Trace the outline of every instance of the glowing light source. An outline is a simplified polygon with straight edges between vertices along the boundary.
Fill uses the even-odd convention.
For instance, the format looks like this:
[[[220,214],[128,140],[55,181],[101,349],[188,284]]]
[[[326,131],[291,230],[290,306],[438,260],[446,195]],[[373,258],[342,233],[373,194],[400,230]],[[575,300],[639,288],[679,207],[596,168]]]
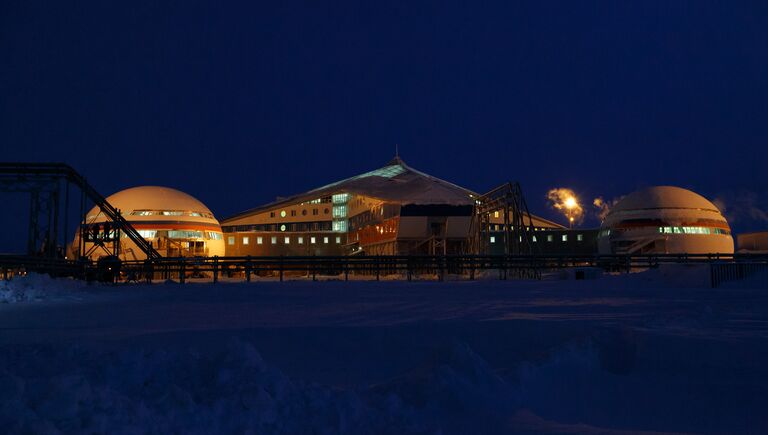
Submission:
[[[584,211],[580,203],[578,198],[573,190],[566,188],[556,188],[551,190],[546,194],[551,207],[563,213],[568,220],[571,227],[575,224],[579,224],[582,220],[584,215]]]

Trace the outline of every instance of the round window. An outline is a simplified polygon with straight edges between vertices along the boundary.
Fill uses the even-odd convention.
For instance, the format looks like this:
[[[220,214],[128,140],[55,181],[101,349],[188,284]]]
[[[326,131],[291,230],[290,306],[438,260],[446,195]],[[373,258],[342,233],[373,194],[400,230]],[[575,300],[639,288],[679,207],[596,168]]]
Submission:
[[[280,216],[282,217],[286,217],[286,212],[287,211],[283,210],[280,212]]]
[[[280,230],[282,231],[286,231],[286,224],[285,226],[284,224],[280,226]]]
[[[302,215],[307,215],[307,210],[305,209],[303,210],[302,211]]]
[[[327,208],[324,209],[324,214],[328,214],[329,213],[329,209]]]

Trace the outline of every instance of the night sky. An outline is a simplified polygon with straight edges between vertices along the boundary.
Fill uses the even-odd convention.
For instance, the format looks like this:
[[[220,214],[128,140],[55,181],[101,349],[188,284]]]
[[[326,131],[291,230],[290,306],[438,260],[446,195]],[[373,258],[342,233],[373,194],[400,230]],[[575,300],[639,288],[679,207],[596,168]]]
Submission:
[[[768,229],[768,4],[700,1],[512,2],[275,2],[107,2],[6,0],[0,3],[0,142],[2,161],[62,161],[76,167],[104,196],[134,185],[164,185],[186,191],[206,203],[219,218],[271,201],[277,196],[296,193],[381,166],[393,157],[396,142],[409,165],[476,191],[485,191],[507,180],[520,180],[532,212],[564,222],[545,202],[548,188],[572,187],[588,204],[596,195],[611,199],[647,185],[674,184],[722,201],[736,231]],[[26,202],[19,207],[7,201],[1,224],[23,228],[0,235],[0,253],[26,238]],[[590,216],[583,225],[596,226],[600,221]]]

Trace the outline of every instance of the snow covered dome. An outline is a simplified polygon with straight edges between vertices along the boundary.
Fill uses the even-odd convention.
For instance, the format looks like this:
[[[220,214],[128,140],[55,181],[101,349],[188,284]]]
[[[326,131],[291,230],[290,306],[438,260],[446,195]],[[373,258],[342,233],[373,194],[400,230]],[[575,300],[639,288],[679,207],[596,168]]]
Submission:
[[[224,255],[224,244],[221,226],[208,207],[192,196],[172,188],[157,186],[141,186],[123,190],[108,197],[107,202],[120,211],[123,216],[163,256],[205,256]],[[126,259],[143,259],[144,255],[130,240],[123,235],[120,256]],[[95,206],[86,216],[86,225],[94,226],[110,220]]]
[[[598,239],[598,247],[601,254],[650,254],[654,253],[689,254],[734,253],[733,240],[728,222],[714,204],[699,194],[682,188],[671,186],[655,186],[634,192],[619,201],[608,214],[602,224]]]

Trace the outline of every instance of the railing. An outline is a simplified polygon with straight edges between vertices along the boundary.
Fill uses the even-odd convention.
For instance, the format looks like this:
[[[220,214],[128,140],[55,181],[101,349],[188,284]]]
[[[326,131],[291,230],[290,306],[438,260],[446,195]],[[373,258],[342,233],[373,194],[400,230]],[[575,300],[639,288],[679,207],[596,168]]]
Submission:
[[[755,279],[760,286],[768,289],[768,261],[745,261],[741,262],[715,262],[710,265],[711,277],[711,287],[716,288],[725,283],[735,281],[740,281],[746,279]]]
[[[203,278],[216,282],[223,277],[241,279],[248,282],[255,276],[270,276],[281,281],[287,277],[301,276],[314,280],[328,276],[347,280],[352,276],[379,280],[385,276],[408,280],[416,278],[442,280],[449,276],[459,279],[476,279],[482,275],[502,279],[540,279],[545,272],[568,268],[599,268],[614,272],[625,272],[656,267],[661,264],[710,264],[712,273],[712,286],[716,287],[724,282],[745,278],[761,271],[768,273],[768,255],[682,255],[660,254],[654,255],[551,255],[505,256],[452,255],[444,256],[319,256],[263,257],[259,256],[231,257],[165,257],[140,261],[123,261],[119,266],[121,272],[115,276],[117,280],[150,282],[155,279],[174,280],[183,283],[190,278]],[[87,261],[56,260],[37,257],[0,255],[0,266],[6,279],[16,271],[31,271],[87,279],[97,279],[100,273],[99,264]],[[106,263],[110,267],[114,267],[114,263]]]

